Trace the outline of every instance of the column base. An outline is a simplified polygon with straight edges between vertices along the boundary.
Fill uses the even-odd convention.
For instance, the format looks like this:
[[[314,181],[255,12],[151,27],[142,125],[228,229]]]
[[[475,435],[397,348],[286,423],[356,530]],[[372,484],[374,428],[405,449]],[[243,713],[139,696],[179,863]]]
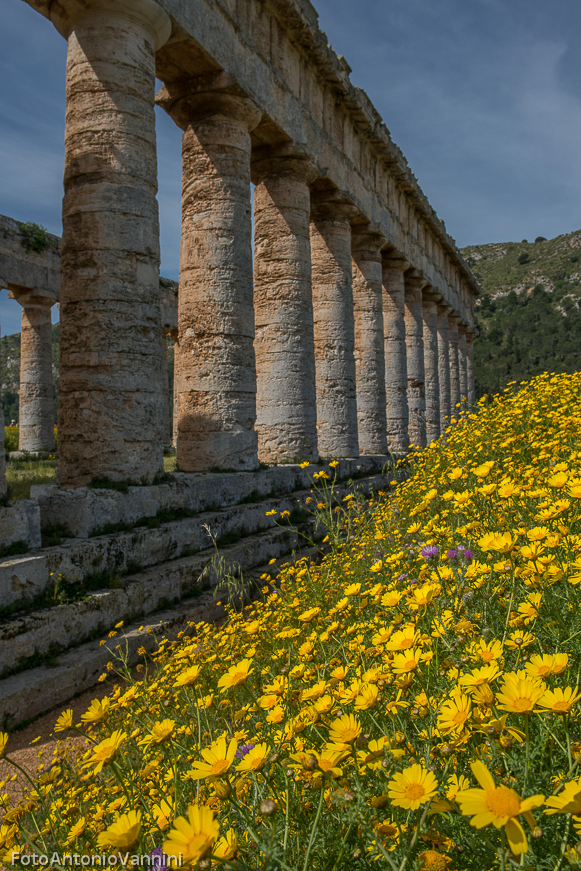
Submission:
[[[252,471],[259,468],[258,451],[258,437],[256,432],[225,432],[203,434],[197,438],[188,432],[187,440],[178,433],[177,456],[177,463],[179,471],[188,472],[202,472],[223,470]]]

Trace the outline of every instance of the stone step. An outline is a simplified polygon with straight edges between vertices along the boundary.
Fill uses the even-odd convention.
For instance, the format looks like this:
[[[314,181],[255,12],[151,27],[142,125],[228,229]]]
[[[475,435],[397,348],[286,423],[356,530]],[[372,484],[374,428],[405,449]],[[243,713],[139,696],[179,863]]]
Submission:
[[[30,661],[35,662],[44,657],[54,657],[61,652],[98,636],[103,636],[121,621],[127,622],[141,618],[189,597],[198,595],[205,589],[216,583],[216,570],[211,575],[207,571],[218,554],[222,558],[224,570],[249,569],[288,553],[300,546],[300,535],[294,530],[276,528],[263,533],[247,536],[236,544],[218,551],[212,546],[195,555],[171,561],[125,578],[116,589],[104,589],[92,592],[79,601],[47,608],[5,619],[0,624],[0,677],[25,667]]]
[[[203,550],[212,544],[210,534],[219,542],[275,527],[282,511],[304,511],[311,493],[311,489],[294,492],[286,496],[248,503],[160,524],[157,528],[137,527],[129,531],[111,533],[84,539],[70,539],[64,544],[40,550],[35,553],[0,561],[0,610],[5,614],[19,610],[31,610],[60,574],[68,584],[83,584],[99,575],[106,587],[106,578],[121,578],[128,574]],[[389,486],[385,475],[373,475],[357,481],[359,489],[365,494]],[[349,483],[334,486],[339,498],[346,493]],[[2,622],[0,618],[0,641]]]
[[[202,622],[215,622],[226,616],[224,606],[217,604],[213,590],[208,590],[193,598],[185,599],[181,603],[122,629],[115,638],[107,638],[103,645],[98,639],[88,642],[60,655],[57,662],[50,666],[41,666],[0,680],[0,728],[11,730],[32,720],[41,715],[63,706],[76,696],[97,684],[100,676],[105,672],[107,663],[116,657],[116,648],[123,650],[127,665],[132,668],[142,657],[138,652],[142,647],[150,653],[155,651],[161,637],[176,637],[179,631],[188,634],[189,627]],[[256,581],[267,572],[274,578],[279,569],[269,562],[256,568],[251,573]],[[224,550],[224,556],[234,564],[237,545]],[[317,558],[319,551],[308,548],[301,551],[300,557]],[[252,538],[273,537],[276,533],[270,532]],[[284,563],[293,561],[285,556]],[[271,541],[272,553],[275,548]]]
[[[206,512],[239,504],[252,498],[257,501],[275,496],[280,496],[311,488],[313,475],[323,471],[339,482],[379,473],[390,458],[383,455],[338,460],[334,470],[327,465],[311,464],[303,469],[297,464],[280,465],[252,472],[174,473],[172,483],[128,487],[126,491],[85,487],[62,491],[57,485],[35,485],[31,487],[31,497],[39,501],[42,529],[62,527],[73,537],[87,538],[113,526],[133,525],[144,517],[153,517],[161,511],[187,510],[196,513]]]

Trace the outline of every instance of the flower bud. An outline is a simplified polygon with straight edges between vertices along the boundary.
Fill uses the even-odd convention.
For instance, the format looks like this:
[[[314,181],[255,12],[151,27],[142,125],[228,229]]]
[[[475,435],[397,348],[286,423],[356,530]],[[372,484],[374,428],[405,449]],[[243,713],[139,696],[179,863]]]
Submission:
[[[275,812],[276,808],[275,802],[271,799],[265,799],[260,803],[259,809],[260,813],[265,816],[271,816]]]

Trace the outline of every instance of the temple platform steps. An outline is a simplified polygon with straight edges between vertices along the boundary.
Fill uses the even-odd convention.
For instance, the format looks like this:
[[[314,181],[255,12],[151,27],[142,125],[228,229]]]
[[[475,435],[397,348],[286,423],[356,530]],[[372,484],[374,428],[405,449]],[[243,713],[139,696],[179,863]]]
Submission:
[[[53,546],[35,549],[16,558],[0,560],[0,724],[9,729],[65,703],[97,682],[118,643],[127,648],[130,666],[138,661],[138,648],[153,649],[160,634],[179,631],[191,623],[220,619],[224,612],[216,603],[216,588],[225,574],[242,577],[241,586],[249,590],[265,572],[277,572],[272,560],[288,561],[298,554],[311,554],[309,543],[324,537],[324,527],[316,528],[310,510],[313,500],[311,477],[316,470],[334,474],[328,467],[311,466],[309,476],[297,466],[283,466],[252,473],[177,476],[175,483],[129,488],[139,492],[140,507],[149,513],[138,515],[129,492],[97,490],[78,496],[79,491],[56,491],[55,487],[37,497],[45,533],[64,529],[63,516],[72,518],[71,502],[88,501],[75,528],[89,535],[70,537]],[[363,497],[388,488],[393,471],[385,475],[386,456],[342,461],[337,469],[333,495],[339,501],[356,487]],[[111,531],[103,532],[103,513],[108,503]],[[111,640],[108,635],[122,620],[126,628]],[[215,499],[228,504],[217,511]],[[274,486],[286,492],[273,495]],[[281,512],[289,512],[288,518],[281,521]]]

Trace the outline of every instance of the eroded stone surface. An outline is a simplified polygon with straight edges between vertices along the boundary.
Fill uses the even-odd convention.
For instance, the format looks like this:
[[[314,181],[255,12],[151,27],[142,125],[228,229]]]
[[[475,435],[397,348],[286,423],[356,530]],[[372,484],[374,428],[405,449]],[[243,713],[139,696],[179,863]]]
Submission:
[[[17,542],[24,542],[30,549],[39,548],[41,544],[40,508],[37,502],[31,499],[12,500],[8,506],[0,508],[0,547],[6,547]]]
[[[440,436],[440,399],[438,353],[438,308],[436,298],[429,290],[423,290],[423,333],[424,355],[425,386],[426,424],[426,440],[428,444]]]
[[[301,459],[318,459],[316,417],[315,363],[313,328],[313,306],[311,282],[310,217],[310,195],[308,184],[317,173],[310,162],[293,156],[270,157],[261,154],[253,164],[255,237],[254,299],[256,330],[255,345],[257,375],[257,414],[258,454],[261,461],[269,463]]]
[[[328,202],[324,200],[313,204],[311,228],[312,273],[317,405],[317,425],[319,453],[324,457],[357,457],[359,452],[357,424],[356,381],[354,351],[354,318],[353,307],[350,221],[354,215],[353,207],[339,202]]]
[[[168,21],[156,5],[148,1],[136,17],[110,8],[106,16],[95,13],[90,3],[71,7],[61,24],[68,36],[67,97],[60,301],[61,305],[59,411],[59,476],[63,486],[80,486],[96,478],[149,480],[162,471],[161,425],[163,412],[159,277],[159,242],[155,124],[154,112],[155,46],[159,39],[159,20]]]
[[[360,454],[387,454],[385,364],[382,287],[382,260],[381,249],[385,243],[383,235],[364,230],[352,236],[354,326],[357,405],[357,421]]]
[[[179,372],[177,402],[178,427],[177,450],[178,468],[188,472],[204,471],[214,467],[252,469],[258,467],[256,421],[256,375],[253,343],[254,323],[251,238],[250,174],[251,129],[259,122],[260,113],[251,101],[225,94],[205,93],[184,97],[172,104],[171,113],[185,130],[182,142],[182,233],[180,263],[179,327]]]
[[[388,448],[392,453],[403,454],[408,452],[410,440],[408,429],[409,421],[407,391],[407,361],[405,311],[405,291],[404,272],[409,266],[407,261],[400,259],[384,258],[382,271],[383,285],[383,310],[385,353],[385,370]]]
[[[425,393],[424,349],[423,336],[423,313],[422,290],[426,283],[423,279],[405,274],[405,319],[407,362],[407,393],[409,416],[409,423],[408,428],[410,443],[418,447],[426,447],[426,416]]]
[[[446,428],[450,422],[450,359],[448,306],[442,305],[438,305],[438,320],[437,324],[438,334],[438,368],[440,399],[440,420],[441,432],[444,433]]]

